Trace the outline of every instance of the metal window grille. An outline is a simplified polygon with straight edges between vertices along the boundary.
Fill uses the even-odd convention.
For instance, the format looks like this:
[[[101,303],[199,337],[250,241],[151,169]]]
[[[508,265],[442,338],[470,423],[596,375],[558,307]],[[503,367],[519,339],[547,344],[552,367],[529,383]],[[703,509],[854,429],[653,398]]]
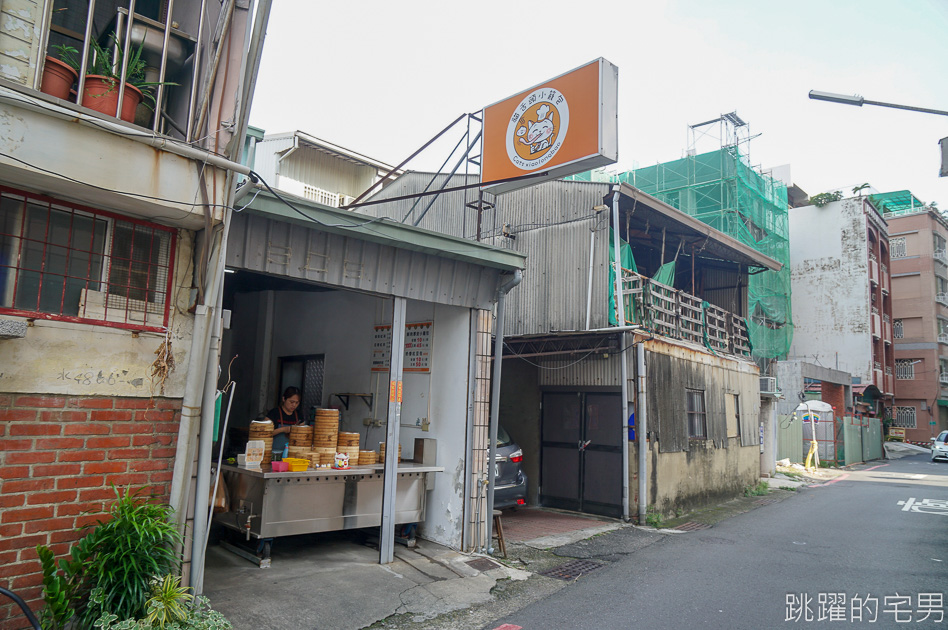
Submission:
[[[911,380],[915,378],[914,371],[914,367],[915,361],[910,359],[908,360],[896,360],[896,378],[899,380]]]
[[[900,339],[904,337],[903,323],[903,319],[894,319],[893,322],[893,338]]]
[[[689,438],[707,439],[707,423],[704,390],[686,389],[686,396],[689,434]]]
[[[175,232],[169,228],[6,188],[0,187],[0,312],[29,317],[70,321],[142,330],[164,331],[168,324]]]
[[[908,428],[916,428],[916,408],[911,406],[897,406],[895,409],[895,413],[893,419],[893,426]]]
[[[897,258],[902,258],[907,256],[906,241],[906,237],[899,237],[897,238],[890,239],[890,258],[894,259]]]

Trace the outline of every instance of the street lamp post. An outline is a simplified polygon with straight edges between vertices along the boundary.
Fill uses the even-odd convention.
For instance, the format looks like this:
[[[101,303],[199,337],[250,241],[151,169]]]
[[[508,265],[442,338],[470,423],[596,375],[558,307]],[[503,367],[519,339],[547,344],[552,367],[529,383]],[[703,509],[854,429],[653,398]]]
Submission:
[[[810,90],[809,99],[859,106],[860,107],[865,104],[931,114],[948,116],[948,111],[935,109],[868,100],[861,96],[855,95],[846,95]],[[943,177],[948,176],[948,137],[939,140],[942,156],[941,165],[939,176]]]

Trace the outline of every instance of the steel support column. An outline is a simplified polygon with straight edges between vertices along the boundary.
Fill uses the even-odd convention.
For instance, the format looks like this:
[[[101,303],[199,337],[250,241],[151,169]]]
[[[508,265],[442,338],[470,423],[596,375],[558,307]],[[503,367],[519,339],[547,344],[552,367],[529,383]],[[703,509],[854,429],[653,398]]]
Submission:
[[[389,399],[387,416],[382,510],[380,531],[379,564],[387,564],[394,561],[395,528],[395,514],[399,434],[402,392],[406,307],[407,299],[395,296],[393,301],[392,334],[389,373]]]

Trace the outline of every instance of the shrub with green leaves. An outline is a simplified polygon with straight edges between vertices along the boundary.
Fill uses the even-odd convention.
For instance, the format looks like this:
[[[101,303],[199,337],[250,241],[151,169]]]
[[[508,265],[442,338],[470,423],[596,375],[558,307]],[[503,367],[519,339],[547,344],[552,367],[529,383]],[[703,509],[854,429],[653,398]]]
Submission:
[[[181,538],[171,519],[172,509],[169,505],[149,502],[152,497],[144,494],[142,490],[127,490],[123,496],[116,488],[116,499],[109,509],[107,520],[99,520],[87,537],[89,556],[85,575],[92,588],[101,588],[104,595],[101,605],[90,605],[83,616],[83,621],[89,624],[105,612],[113,613],[121,619],[143,617],[146,613],[146,604],[151,594],[151,583],[154,577],[176,572],[179,563],[174,550]]]

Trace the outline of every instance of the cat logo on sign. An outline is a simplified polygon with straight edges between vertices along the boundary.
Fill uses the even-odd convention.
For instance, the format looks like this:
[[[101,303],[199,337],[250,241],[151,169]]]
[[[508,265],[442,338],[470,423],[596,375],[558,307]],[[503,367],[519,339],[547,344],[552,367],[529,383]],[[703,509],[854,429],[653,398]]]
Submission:
[[[565,96],[553,88],[540,88],[527,95],[516,108],[507,128],[507,152],[512,164],[523,170],[531,170],[541,167],[552,159],[563,145],[568,131],[569,123],[569,107]]]

